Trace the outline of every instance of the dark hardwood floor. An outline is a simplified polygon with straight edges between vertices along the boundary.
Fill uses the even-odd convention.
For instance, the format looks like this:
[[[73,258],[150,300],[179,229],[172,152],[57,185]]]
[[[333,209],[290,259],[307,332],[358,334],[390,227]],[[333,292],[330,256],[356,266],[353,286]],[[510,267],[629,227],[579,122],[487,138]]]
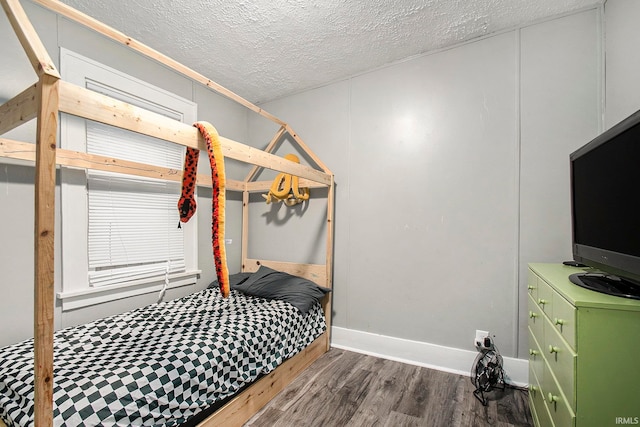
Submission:
[[[533,426],[529,408],[527,391],[508,387],[504,390],[493,390],[488,393],[489,403],[485,407],[473,394],[474,387],[468,377],[401,363],[338,349],[332,349],[319,359],[262,410],[246,423],[245,427],[300,426],[365,426],[396,427],[405,426],[454,427],[481,426]]]

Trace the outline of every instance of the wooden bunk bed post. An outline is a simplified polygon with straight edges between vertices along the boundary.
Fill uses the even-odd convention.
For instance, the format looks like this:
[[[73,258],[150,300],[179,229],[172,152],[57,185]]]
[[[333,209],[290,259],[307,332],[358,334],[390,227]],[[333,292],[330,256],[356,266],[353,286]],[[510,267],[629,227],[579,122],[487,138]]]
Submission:
[[[15,108],[10,104],[7,110],[20,112],[21,106],[29,107],[31,98],[35,95],[37,125],[35,155],[35,163],[34,271],[35,275],[34,295],[34,421],[36,426],[51,426],[53,422],[53,378],[54,288],[54,239],[55,217],[56,155],[59,105],[59,73],[18,0],[2,0],[2,6],[39,80],[34,91],[30,87],[16,97]],[[20,114],[9,115],[11,123],[7,123],[2,127],[6,131],[31,119],[33,115],[32,109],[25,118]]]
[[[243,192],[242,219],[242,232],[241,239],[242,237],[241,254],[241,271],[246,271],[248,254],[248,234],[249,212],[249,203],[250,193],[246,188]]]
[[[56,147],[58,115],[58,78],[44,74],[40,80],[38,94],[38,105],[39,105],[36,142],[35,201],[35,261],[34,312],[34,397],[35,403],[34,420],[36,426],[50,426],[53,422],[53,375],[54,293],[54,235],[55,217]]]
[[[334,235],[334,205],[335,189],[334,176],[331,174],[331,182],[328,188],[327,203],[327,231],[326,254],[326,287],[333,289],[333,259],[334,243],[333,239]],[[325,299],[325,304],[323,307],[328,327],[327,332],[327,337],[326,350],[330,350],[330,339],[331,331],[330,329],[332,313],[332,305],[333,291]]]

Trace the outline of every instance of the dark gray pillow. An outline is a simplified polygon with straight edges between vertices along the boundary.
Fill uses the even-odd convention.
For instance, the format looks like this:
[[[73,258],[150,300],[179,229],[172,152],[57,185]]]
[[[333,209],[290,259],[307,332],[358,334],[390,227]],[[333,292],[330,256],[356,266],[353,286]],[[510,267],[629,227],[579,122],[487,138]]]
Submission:
[[[248,279],[251,275],[253,273],[242,272],[240,273],[230,274],[229,277],[230,288],[233,288],[233,286],[241,283]],[[218,280],[214,280],[208,287],[209,288],[217,288],[219,287]]]
[[[264,266],[260,266],[258,270],[247,279],[239,283],[231,283],[229,288],[237,290],[246,294],[265,298],[285,301],[295,306],[302,314],[306,314],[316,302],[319,302],[330,289],[319,286],[313,282],[303,278],[286,273],[274,270]]]

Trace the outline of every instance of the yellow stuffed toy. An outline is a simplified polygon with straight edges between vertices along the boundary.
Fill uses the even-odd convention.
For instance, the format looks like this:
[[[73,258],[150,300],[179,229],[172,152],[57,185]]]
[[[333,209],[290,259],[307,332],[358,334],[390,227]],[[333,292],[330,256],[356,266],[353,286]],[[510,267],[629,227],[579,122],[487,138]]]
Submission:
[[[276,202],[282,201],[288,206],[293,206],[309,199],[309,187],[299,188],[299,177],[290,174],[280,173],[275,178],[268,193],[262,195],[266,200],[267,204],[271,203],[272,199]],[[296,163],[300,163],[299,158],[293,154],[288,154],[283,157]]]

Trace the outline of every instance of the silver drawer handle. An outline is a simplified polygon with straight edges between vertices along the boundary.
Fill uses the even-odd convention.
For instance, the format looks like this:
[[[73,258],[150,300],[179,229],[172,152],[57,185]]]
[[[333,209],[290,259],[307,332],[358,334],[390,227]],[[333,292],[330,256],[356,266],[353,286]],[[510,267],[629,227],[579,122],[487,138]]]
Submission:
[[[539,352],[537,350],[529,349],[529,354],[533,356],[535,356],[539,354]]]
[[[549,346],[549,352],[552,353],[558,353],[560,350],[560,348],[556,346],[550,345]]]
[[[554,318],[554,323],[557,325],[564,325],[565,323],[566,322],[562,319],[556,318]]]
[[[538,304],[543,305],[547,304],[548,302],[547,300],[543,299],[539,298],[541,299],[538,299]]]
[[[550,403],[554,403],[559,401],[559,396],[553,395],[552,393],[548,393],[548,402]]]
[[[529,311],[529,316],[532,320],[533,319],[539,316],[538,314],[532,311]]]

